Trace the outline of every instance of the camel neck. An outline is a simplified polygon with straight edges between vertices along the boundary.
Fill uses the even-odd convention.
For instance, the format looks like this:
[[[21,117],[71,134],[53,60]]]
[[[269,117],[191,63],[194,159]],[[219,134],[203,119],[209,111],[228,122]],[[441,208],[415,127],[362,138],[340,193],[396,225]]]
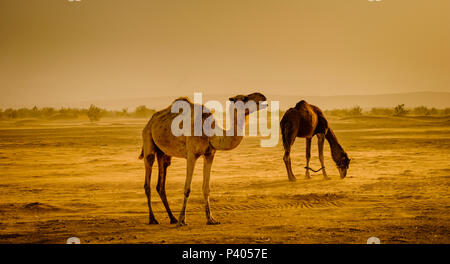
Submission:
[[[330,145],[330,147],[333,145],[339,144],[337,139],[335,135],[333,130],[330,128],[329,127],[325,136]]]
[[[229,123],[233,126],[227,130],[227,136],[236,136],[241,137],[244,135],[245,131],[245,126],[248,121],[248,114],[247,116],[246,114],[244,118],[241,118],[239,111],[236,109],[231,105],[230,106],[229,113],[233,115],[229,118],[232,119]]]
[[[339,160],[340,155],[343,151],[343,149],[341,145],[339,143],[336,136],[331,128],[329,128],[325,136],[327,140],[329,143],[333,160],[336,162],[338,160]]]
[[[230,150],[236,148],[241,142],[243,138],[245,126],[248,121],[248,115],[246,115],[244,120],[239,120],[238,111],[235,109],[230,109],[229,113],[232,113],[232,117],[231,115],[229,122],[233,126],[226,130],[222,130],[222,136],[214,136],[210,138],[210,142],[213,147],[217,150]]]

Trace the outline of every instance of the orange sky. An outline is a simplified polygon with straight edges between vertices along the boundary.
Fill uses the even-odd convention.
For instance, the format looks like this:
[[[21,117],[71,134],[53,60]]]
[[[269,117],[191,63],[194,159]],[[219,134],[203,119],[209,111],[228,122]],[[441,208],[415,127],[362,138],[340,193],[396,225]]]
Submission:
[[[65,0],[0,0],[0,107],[47,103],[176,95],[192,96],[194,90],[209,93],[244,93],[259,91],[268,94],[317,95],[369,94],[423,91],[450,91],[450,0],[384,0],[380,2],[370,2],[366,0],[164,0],[157,1],[141,0],[83,0],[79,3]]]

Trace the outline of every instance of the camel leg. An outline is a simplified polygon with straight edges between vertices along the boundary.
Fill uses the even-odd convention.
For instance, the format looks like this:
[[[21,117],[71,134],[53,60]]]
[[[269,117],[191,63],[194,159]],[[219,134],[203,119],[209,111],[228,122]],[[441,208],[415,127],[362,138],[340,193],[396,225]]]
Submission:
[[[149,211],[149,224],[159,224],[157,220],[156,220],[152,210],[151,203],[151,194],[150,187],[152,168],[155,159],[155,155],[154,154],[150,154],[145,157],[144,161],[145,169],[145,182],[144,187],[147,198],[148,205]]]
[[[288,176],[289,181],[296,181],[296,177],[294,175],[291,164],[290,151],[296,137],[296,131],[292,131],[292,129],[289,129],[289,126],[285,127],[282,127],[283,139],[283,145],[285,152],[283,158],[283,160],[285,164]]]
[[[145,182],[144,187],[147,199],[148,206],[149,210],[149,224],[158,224],[158,221],[156,220],[152,210],[151,203],[151,192],[150,187],[151,181],[152,167],[154,163],[156,147],[152,139],[151,133],[147,126],[142,132],[143,143],[142,156],[139,157],[144,159],[145,173]]]
[[[173,224],[178,223],[177,219],[173,215],[168,203],[166,195],[165,186],[166,179],[167,169],[171,162],[171,157],[167,155],[158,150],[157,154],[158,166],[159,170],[158,181],[156,189],[164,205],[170,219],[170,223]]]
[[[318,145],[319,157],[322,169],[324,179],[328,180],[329,178],[327,175],[325,168],[324,157],[323,151],[325,138],[324,134],[319,134],[317,135],[318,139]]]
[[[210,209],[210,203],[209,199],[210,189],[210,174],[213,160],[214,156],[214,153],[210,154],[205,155],[204,159],[203,174],[203,186],[202,188],[204,197],[205,205],[205,209],[207,221],[208,226],[209,225],[213,225],[218,224],[221,222],[215,220],[212,216]]]
[[[306,166],[307,168],[305,173],[305,177],[306,179],[310,179],[309,165],[311,157],[311,144],[312,138],[306,138]]]
[[[198,156],[192,153],[188,153],[187,156],[187,168],[185,184],[184,191],[184,199],[182,207],[179,218],[178,226],[186,225],[185,221],[185,217],[187,202],[190,194],[191,188],[191,184],[194,170],[196,161],[198,157]]]
[[[290,181],[296,181],[296,178],[293,173],[291,165],[290,152],[290,147],[289,150],[285,150],[285,154],[284,154],[283,158],[286,168],[288,175],[289,182]]]

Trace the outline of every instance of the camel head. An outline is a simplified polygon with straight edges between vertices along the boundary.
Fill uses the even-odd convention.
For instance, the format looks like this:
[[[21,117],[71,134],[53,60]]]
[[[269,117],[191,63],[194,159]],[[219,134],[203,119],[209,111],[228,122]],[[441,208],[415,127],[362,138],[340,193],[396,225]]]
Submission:
[[[349,162],[350,164],[351,159],[349,159],[347,153],[343,152],[342,152],[339,159],[335,161],[340,174],[340,176],[342,179],[346,177],[347,171],[349,167]]]
[[[267,100],[266,98],[263,94],[256,92],[251,94],[245,95],[239,95],[232,97],[229,98],[230,101],[234,103],[241,102],[245,105],[249,102],[253,101],[256,105],[256,109],[252,109],[246,108],[245,110],[245,114],[247,115],[255,111],[258,111],[267,107]]]

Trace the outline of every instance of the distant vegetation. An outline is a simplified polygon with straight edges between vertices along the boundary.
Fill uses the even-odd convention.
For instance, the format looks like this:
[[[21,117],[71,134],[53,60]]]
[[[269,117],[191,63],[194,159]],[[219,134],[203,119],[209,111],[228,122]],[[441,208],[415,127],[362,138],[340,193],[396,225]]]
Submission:
[[[0,109],[0,120],[16,119],[31,118],[51,120],[80,119],[87,118],[92,122],[98,121],[102,118],[150,118],[156,111],[143,105],[138,107],[130,113],[127,108],[120,110],[108,110],[100,108],[92,104],[89,108],[64,108],[64,107],[57,109],[49,107],[39,108],[38,107],[13,109],[12,108],[4,109]],[[407,108],[404,104],[400,104],[392,108],[373,108],[364,110],[359,106],[355,106],[351,108],[342,109],[326,110],[324,111],[326,115],[342,117],[355,116],[445,116],[450,115],[450,108],[440,109],[421,106],[413,108]]]
[[[63,108],[57,109],[49,107],[39,108],[38,107],[13,109],[12,108],[4,109],[0,109],[0,119],[4,120],[7,119],[16,119],[31,118],[53,120],[78,119],[87,118],[92,122],[98,121],[102,118],[106,117],[113,118],[148,118],[156,111],[145,106],[138,106],[135,111],[129,113],[128,109],[123,109],[120,111],[102,109],[92,104],[88,109],[82,108]]]
[[[101,118],[102,114],[102,110],[94,105],[92,103],[89,109],[88,108],[87,115],[88,117],[91,122],[99,121]]]
[[[403,104],[399,104],[401,105],[397,105],[394,109],[394,116],[403,116],[407,115],[409,111],[405,109],[405,105]]]
[[[356,106],[352,108],[344,109],[324,110],[325,114],[328,115],[344,117],[345,116],[360,116],[364,115],[377,116],[445,116],[450,115],[450,108],[440,109],[433,108],[429,108],[425,106],[421,106],[413,108],[406,108],[404,104],[400,104],[393,108],[372,108],[369,110],[364,111],[360,106]]]

